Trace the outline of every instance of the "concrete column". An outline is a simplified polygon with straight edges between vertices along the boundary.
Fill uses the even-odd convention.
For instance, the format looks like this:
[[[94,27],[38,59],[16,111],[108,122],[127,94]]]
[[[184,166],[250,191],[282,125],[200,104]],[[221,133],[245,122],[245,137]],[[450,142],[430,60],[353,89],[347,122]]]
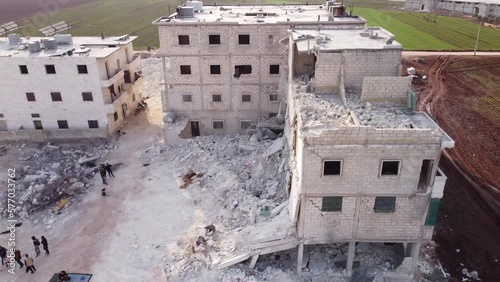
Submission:
[[[298,247],[297,260],[297,275],[301,276],[302,272],[303,255],[303,251],[304,247],[303,243],[300,243]]]
[[[421,242],[415,242],[417,243],[413,243],[408,244],[407,249],[407,254],[409,249],[412,259],[411,267],[410,272],[409,274],[411,278],[413,278],[415,271],[418,258],[419,251],[421,244]],[[411,248],[410,249],[410,244],[411,244]]]
[[[349,277],[351,277],[352,273],[353,263],[354,259],[355,247],[356,242],[350,242],[349,245],[348,251],[346,269],[348,278]]]
[[[166,63],[166,59],[163,55],[162,60],[163,73],[164,81],[164,89],[165,97],[162,97],[162,101],[163,99],[166,100],[161,102],[164,103],[165,106],[163,108],[164,112],[168,111],[170,108],[168,98],[168,91],[167,76]]]

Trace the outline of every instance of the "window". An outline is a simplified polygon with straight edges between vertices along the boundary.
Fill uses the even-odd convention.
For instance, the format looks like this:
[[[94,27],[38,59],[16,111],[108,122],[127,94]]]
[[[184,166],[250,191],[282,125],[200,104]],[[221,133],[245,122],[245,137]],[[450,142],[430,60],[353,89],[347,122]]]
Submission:
[[[89,129],[90,128],[99,128],[98,121],[96,120],[88,120]]]
[[[269,118],[276,117],[278,114],[279,113],[269,113]]]
[[[278,94],[270,94],[269,97],[269,101],[272,102],[278,102]]]
[[[179,35],[178,38],[179,45],[189,45],[189,36],[187,35]]]
[[[38,120],[34,121],[33,121],[35,129],[41,130],[43,129],[42,122]]]
[[[59,129],[66,129],[70,128],[68,126],[68,122],[65,120],[59,120],[57,121]]]
[[[62,101],[62,97],[60,92],[53,92],[49,93],[51,94],[52,101]]]
[[[83,101],[93,101],[93,96],[91,92],[82,92],[82,95]]]
[[[191,74],[191,66],[189,65],[180,65],[180,69],[181,75],[187,75]]]
[[[250,127],[252,122],[249,120],[241,120],[240,123],[240,128],[242,129],[246,129]]]
[[[20,73],[23,74],[28,74],[28,70],[27,65],[19,65]]]
[[[186,95],[183,95],[183,102],[192,102],[192,95],[188,94],[184,94]]]
[[[249,94],[243,94],[242,97],[242,102],[251,102],[251,95]]]
[[[375,202],[374,209],[375,213],[395,213],[396,197],[377,197],[375,198]]]
[[[326,212],[341,212],[342,210],[342,205],[343,197],[323,197],[322,200],[322,206],[321,211]]]
[[[209,44],[220,44],[220,35],[209,35]]]
[[[135,93],[133,93],[132,97],[132,101],[135,102],[136,98]]]
[[[279,65],[270,65],[270,74],[279,74]]]
[[[4,118],[4,114],[2,112],[0,115],[0,118]]]
[[[342,161],[340,160],[336,160],[334,161],[324,161],[323,166],[323,175],[326,176],[331,175],[335,175],[340,176],[342,171]]]
[[[397,176],[399,175],[400,165],[400,161],[382,161],[382,163],[380,175],[383,176]]]
[[[235,71],[234,76],[235,78],[239,78],[242,74],[251,74],[252,72],[252,66],[250,65],[235,65]]]
[[[239,44],[242,45],[246,45],[250,44],[250,35],[239,35]]]
[[[88,74],[87,66],[85,65],[77,65],[77,69],[79,74]]]
[[[222,102],[222,95],[220,94],[213,94],[212,97],[212,102]]]
[[[49,74],[56,74],[55,66],[53,65],[45,65],[46,73]]]
[[[210,65],[210,74],[221,74],[221,69],[220,65]]]
[[[36,101],[35,96],[35,94],[31,92],[27,92],[26,95],[27,101]]]
[[[224,129],[224,121],[220,120],[216,121],[211,122],[213,123],[213,129]]]
[[[274,42],[274,36],[272,35],[268,35],[268,42],[269,44],[273,44]]]
[[[34,114],[31,114],[32,118],[40,118],[40,114],[36,113],[32,113]]]
[[[115,111],[113,115],[114,119],[114,121],[117,121],[118,119],[118,112]]]

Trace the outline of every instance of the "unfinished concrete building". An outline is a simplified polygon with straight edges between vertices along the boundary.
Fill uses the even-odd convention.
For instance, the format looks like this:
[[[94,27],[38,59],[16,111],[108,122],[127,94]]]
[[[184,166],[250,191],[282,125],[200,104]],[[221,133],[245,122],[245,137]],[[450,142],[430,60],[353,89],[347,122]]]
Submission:
[[[218,265],[227,266],[252,257],[251,267],[255,265],[259,255],[298,246],[297,271],[302,272],[304,246],[319,244],[346,243],[349,247],[346,255],[345,276],[351,276],[355,259],[355,245],[360,242],[404,243],[406,252],[404,262],[386,275],[406,282],[413,274],[420,245],[423,241],[431,239],[437,211],[446,178],[438,169],[441,150],[453,146],[454,142],[424,113],[413,112],[414,96],[411,90],[411,77],[401,77],[401,62],[402,46],[394,40],[393,35],[380,28],[366,28],[364,19],[346,17],[345,10],[332,2],[313,6],[304,5],[204,7],[194,1],[178,9],[177,13],[153,22],[159,27],[161,50],[157,53],[164,61],[165,88],[162,95],[164,113],[187,117],[180,126],[181,138],[209,134],[244,132],[263,118],[280,114],[285,115],[284,130],[290,156],[289,182],[286,188],[290,193],[289,212],[297,231],[295,237],[277,242],[265,242],[266,252],[253,251]],[[342,11],[339,18],[336,11]]]
[[[141,57],[134,55],[133,44],[134,36],[106,37],[73,37],[68,34],[57,34],[52,37],[38,38],[26,38],[13,34],[5,38],[0,38],[0,59],[2,79],[0,83],[1,96],[5,102],[0,104],[0,141],[30,140],[40,142],[57,139],[96,138],[106,138],[123,126],[127,116],[132,113],[141,99],[139,89],[142,79],[138,72]]]
[[[324,5],[203,6],[199,1],[187,2],[187,6],[179,7],[175,14],[155,20],[153,24],[159,27],[160,49],[156,54],[164,59],[165,88],[162,93],[163,109],[165,113],[174,113],[178,116],[188,117],[187,126],[181,134],[185,137],[196,136],[202,134],[217,134],[243,132],[252,125],[256,125],[259,118],[266,118],[285,111],[285,99],[288,86],[286,51],[286,45],[279,43],[283,39],[287,40],[287,29],[294,27],[320,26],[325,29],[342,28],[348,26],[364,27],[367,21],[356,17],[347,17],[344,8],[329,1]]]
[[[290,199],[290,214],[297,227],[299,243],[298,272],[301,272],[303,247],[310,244],[349,243],[346,267],[348,277],[352,272],[356,242],[404,243],[406,247],[406,257],[398,269],[386,275],[399,279],[409,278],[414,272],[420,245],[423,241],[431,239],[439,201],[442,195],[446,178],[438,168],[441,150],[455,146],[453,142],[426,113],[413,112],[414,94],[411,90],[411,77],[400,77],[400,67],[402,47],[384,30],[364,30],[351,28],[343,30],[327,30],[295,29],[289,31],[289,76],[290,86],[285,130],[291,152]]]

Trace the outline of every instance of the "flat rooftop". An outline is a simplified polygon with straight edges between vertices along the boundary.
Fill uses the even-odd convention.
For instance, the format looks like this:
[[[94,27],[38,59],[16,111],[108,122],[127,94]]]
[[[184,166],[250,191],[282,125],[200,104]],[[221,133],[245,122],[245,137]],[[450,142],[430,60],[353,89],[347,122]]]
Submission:
[[[394,35],[381,28],[374,28],[364,29],[355,27],[347,29],[325,29],[319,31],[315,29],[302,29],[288,30],[296,44],[299,53],[304,53],[310,50],[314,50],[319,48],[320,51],[330,51],[356,49],[402,49],[402,45],[392,39],[391,45],[386,43],[390,38],[394,39]]]
[[[304,132],[327,129],[331,129],[348,126],[366,126],[381,129],[440,129],[428,116],[423,113],[417,112],[410,113],[408,109],[402,107],[374,106],[369,107],[360,103],[360,99],[361,93],[347,92],[346,97],[347,104],[345,105],[338,93],[321,95],[305,92],[307,79],[300,78],[295,81],[296,92],[295,99],[298,111],[302,120],[302,131]]]
[[[214,6],[204,6],[201,12],[194,13],[194,17],[190,18],[176,18],[175,14],[157,19],[152,23],[157,25],[186,24],[191,24],[200,22],[226,24],[232,23],[237,24],[275,24],[280,23],[284,24],[313,22],[316,23],[320,22],[325,23],[341,23],[345,24],[350,23],[364,24],[367,21],[360,17],[334,17],[332,22],[329,18],[329,13],[325,8],[324,4],[296,5],[282,5],[252,5],[230,6],[220,5]]]
[[[7,37],[0,37],[0,57],[48,57],[61,56],[69,51],[73,51],[74,56],[84,55],[89,57],[102,58],[106,57],[119,50],[119,46],[128,44],[137,38],[137,36],[130,36],[126,39],[122,40],[117,39],[123,36],[113,36],[103,38],[99,37],[72,37],[72,43],[66,44],[58,44],[57,49],[51,50],[41,48],[41,52],[31,53],[26,45],[33,42],[51,38],[51,37],[21,37],[21,44],[10,45]]]

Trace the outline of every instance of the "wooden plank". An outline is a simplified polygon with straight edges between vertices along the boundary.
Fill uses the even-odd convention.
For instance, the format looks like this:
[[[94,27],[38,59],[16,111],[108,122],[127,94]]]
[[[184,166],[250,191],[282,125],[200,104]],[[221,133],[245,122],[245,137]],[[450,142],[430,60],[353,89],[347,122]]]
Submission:
[[[251,252],[247,252],[247,253],[242,254],[235,257],[231,259],[225,261],[221,263],[214,267],[214,269],[221,269],[238,263],[247,260],[251,255],[252,257],[252,253]]]
[[[296,242],[294,242],[286,244],[276,246],[262,249],[256,250],[255,250],[258,254],[262,255],[272,253],[290,249],[297,247],[297,246],[299,243],[298,239]]]
[[[248,241],[248,245],[251,245],[264,242],[268,242],[273,241],[285,239],[288,236],[284,235],[274,235],[269,237],[252,240]]]
[[[286,239],[280,240],[262,243],[260,243],[252,245],[249,246],[250,249],[259,249],[263,248],[276,246],[280,245],[294,242],[298,242],[298,239],[296,238],[288,238]]]

